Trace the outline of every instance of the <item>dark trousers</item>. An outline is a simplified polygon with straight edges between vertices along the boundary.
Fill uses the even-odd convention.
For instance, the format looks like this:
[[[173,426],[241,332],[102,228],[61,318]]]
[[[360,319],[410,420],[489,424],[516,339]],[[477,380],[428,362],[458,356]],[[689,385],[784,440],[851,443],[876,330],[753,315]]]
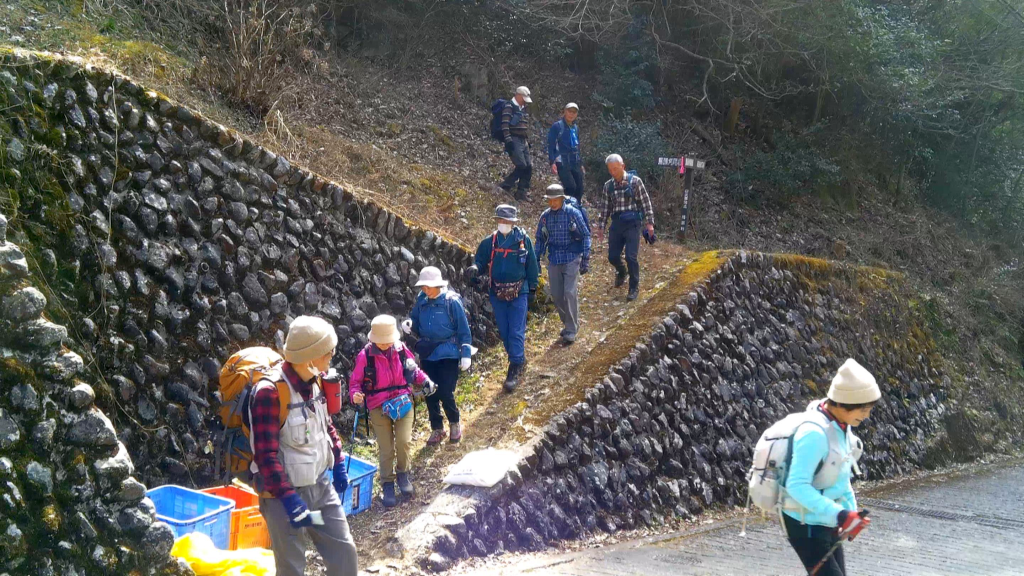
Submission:
[[[838,541],[834,528],[814,525],[805,525],[783,513],[786,530],[790,544],[794,549],[808,572],[812,570]],[[841,545],[832,554],[824,565],[819,570],[816,576],[846,576],[845,562],[843,549]]]
[[[530,147],[526,139],[521,137],[512,136],[512,140],[511,149],[507,150],[514,167],[513,171],[506,177],[500,186],[506,190],[511,190],[514,186],[517,187],[517,197],[524,194],[529,190],[532,176],[532,161],[530,153]]]
[[[432,361],[426,360],[422,361],[422,369],[437,386],[436,393],[426,397],[430,423],[432,431],[443,429],[442,405],[449,424],[460,423],[460,413],[456,403],[454,395],[459,375],[459,359],[442,359],[444,360]]]
[[[638,288],[640,278],[638,258],[642,221],[638,219],[630,222],[622,222],[617,216],[613,216],[608,239],[609,252],[608,257],[609,261],[619,274],[624,274],[628,271],[630,290]],[[621,255],[625,251],[626,266],[623,266]]]
[[[584,177],[581,166],[577,165],[570,166],[561,163],[557,165],[558,169],[558,176],[567,196],[571,196],[581,203],[584,190]]]

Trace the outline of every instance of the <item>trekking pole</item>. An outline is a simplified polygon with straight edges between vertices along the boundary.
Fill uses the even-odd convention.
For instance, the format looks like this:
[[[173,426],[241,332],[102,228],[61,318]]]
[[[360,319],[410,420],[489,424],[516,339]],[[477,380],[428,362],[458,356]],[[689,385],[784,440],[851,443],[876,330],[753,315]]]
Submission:
[[[351,466],[351,459],[354,451],[356,434],[361,411],[357,406],[355,415],[352,433],[350,437],[348,458],[346,458],[346,475],[349,471]]]
[[[841,537],[831,548],[828,552],[809,573],[809,576],[816,576],[819,571],[825,564],[843,542],[847,538]],[[869,510],[864,510],[860,514],[861,518],[867,517]],[[852,526],[851,526],[850,530],[854,529],[859,523],[859,521]]]

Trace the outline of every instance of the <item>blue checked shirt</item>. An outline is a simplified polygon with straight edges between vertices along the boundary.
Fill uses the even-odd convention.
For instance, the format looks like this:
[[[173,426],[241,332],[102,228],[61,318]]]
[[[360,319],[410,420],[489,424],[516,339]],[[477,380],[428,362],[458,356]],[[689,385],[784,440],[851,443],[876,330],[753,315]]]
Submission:
[[[584,260],[588,260],[590,256],[591,242],[591,235],[581,212],[577,209],[567,204],[563,204],[562,208],[556,211],[549,209],[543,213],[538,224],[535,244],[537,248],[538,259],[542,259],[547,250],[549,262],[553,265],[566,264],[575,260],[582,254]],[[574,241],[570,229],[572,223],[576,224],[578,231],[582,231],[583,237],[581,241]],[[546,237],[544,233],[545,226],[547,232]]]

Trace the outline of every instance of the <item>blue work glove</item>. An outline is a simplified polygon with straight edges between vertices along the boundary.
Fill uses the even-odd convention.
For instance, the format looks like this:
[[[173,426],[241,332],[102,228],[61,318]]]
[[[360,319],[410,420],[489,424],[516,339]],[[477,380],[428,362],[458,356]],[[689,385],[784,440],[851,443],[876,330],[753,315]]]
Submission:
[[[589,271],[589,257],[585,258],[582,258],[579,269],[580,274],[583,275],[587,274]]]
[[[349,483],[347,468],[344,462],[335,464],[332,471],[333,475],[333,486],[340,498],[344,499],[344,495]]]
[[[283,505],[288,516],[290,524],[294,528],[300,528],[309,527],[313,525],[312,519],[308,507],[299,495],[293,492],[280,500]]]
[[[514,145],[512,140],[511,139],[507,140],[506,140],[504,144],[504,148],[507,153],[512,153],[514,149]]]
[[[532,305],[535,301],[536,297],[536,292],[534,291],[529,291],[528,294],[528,305]]]

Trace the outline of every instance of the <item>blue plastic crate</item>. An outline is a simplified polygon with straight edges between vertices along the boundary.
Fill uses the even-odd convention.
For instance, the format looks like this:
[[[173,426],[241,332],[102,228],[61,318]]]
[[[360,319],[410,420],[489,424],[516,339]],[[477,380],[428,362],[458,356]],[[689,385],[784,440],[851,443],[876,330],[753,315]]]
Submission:
[[[342,499],[345,512],[347,516],[355,515],[371,508],[373,481],[378,467],[357,457],[348,456],[351,460],[351,464],[348,470],[349,484]],[[333,482],[333,472],[329,469],[327,473]]]
[[[177,538],[193,532],[207,534],[218,549],[229,550],[231,524],[231,516],[236,504],[232,500],[173,485],[165,485],[147,491],[147,495],[153,502],[156,509],[158,520],[165,522],[171,527]]]

